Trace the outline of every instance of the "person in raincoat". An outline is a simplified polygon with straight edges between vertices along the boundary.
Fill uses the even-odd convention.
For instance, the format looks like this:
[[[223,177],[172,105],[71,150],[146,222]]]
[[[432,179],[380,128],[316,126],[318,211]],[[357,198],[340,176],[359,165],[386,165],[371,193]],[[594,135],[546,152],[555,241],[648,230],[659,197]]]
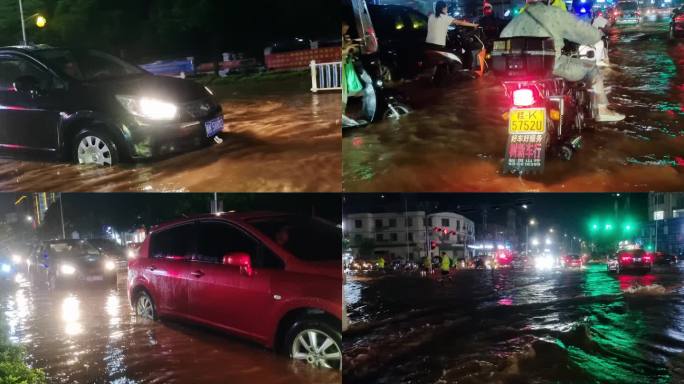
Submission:
[[[597,122],[612,122],[624,120],[625,116],[608,109],[608,100],[605,90],[602,76],[595,62],[573,58],[561,54],[565,39],[581,45],[593,46],[602,39],[598,30],[587,23],[581,21],[571,14],[558,7],[549,6],[545,0],[528,0],[526,11],[519,14],[505,27],[501,34],[501,38],[522,37],[549,37],[553,39],[556,52],[553,74],[572,82],[585,80],[592,85],[594,104],[598,107]]]
[[[563,10],[567,12],[567,6],[563,0],[551,0],[550,4],[549,5],[556,7]],[[527,3],[520,11],[521,13],[525,11],[528,5]]]
[[[377,265],[379,270],[384,270],[385,268],[385,261],[384,257],[380,256],[377,261]]]
[[[443,252],[441,256],[441,261],[440,268],[442,275],[448,275],[450,271],[451,265],[451,259],[447,254]]]

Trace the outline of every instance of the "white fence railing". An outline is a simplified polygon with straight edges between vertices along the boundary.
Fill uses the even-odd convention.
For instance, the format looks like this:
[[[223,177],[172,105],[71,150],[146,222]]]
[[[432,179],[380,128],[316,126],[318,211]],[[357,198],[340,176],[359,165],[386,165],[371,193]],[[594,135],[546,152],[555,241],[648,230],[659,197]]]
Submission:
[[[316,63],[316,61],[311,61],[310,65],[311,71],[312,87],[311,92],[341,90],[342,74],[342,62]]]

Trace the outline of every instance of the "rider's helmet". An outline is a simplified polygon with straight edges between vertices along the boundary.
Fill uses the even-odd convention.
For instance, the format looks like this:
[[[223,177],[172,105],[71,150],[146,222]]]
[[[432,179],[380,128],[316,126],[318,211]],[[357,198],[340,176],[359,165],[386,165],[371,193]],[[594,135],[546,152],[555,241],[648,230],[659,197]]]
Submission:
[[[486,16],[491,16],[493,13],[493,7],[491,3],[485,2],[483,8],[483,15]]]

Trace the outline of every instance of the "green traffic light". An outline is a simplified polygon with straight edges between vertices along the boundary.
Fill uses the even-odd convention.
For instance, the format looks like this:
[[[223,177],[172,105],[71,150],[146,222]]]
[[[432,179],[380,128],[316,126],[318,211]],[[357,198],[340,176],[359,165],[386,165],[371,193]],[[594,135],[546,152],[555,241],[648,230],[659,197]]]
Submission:
[[[605,227],[606,230],[608,231],[612,230],[612,224],[606,224]]]

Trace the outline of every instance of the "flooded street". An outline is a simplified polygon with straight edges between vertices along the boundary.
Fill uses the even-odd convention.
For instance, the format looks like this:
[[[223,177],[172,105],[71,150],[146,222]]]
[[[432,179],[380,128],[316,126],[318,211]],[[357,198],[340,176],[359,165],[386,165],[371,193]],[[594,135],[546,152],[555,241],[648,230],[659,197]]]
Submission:
[[[675,383],[684,381],[684,292],[681,266],[657,267],[649,274],[619,276],[607,273],[604,264],[594,264],[583,270],[538,272],[533,270],[457,270],[447,282],[408,276],[350,277],[344,289],[353,328],[344,335],[345,361],[344,383],[355,383]]]
[[[669,44],[667,37],[668,23],[661,22],[645,22],[640,26],[615,29],[611,35],[610,57],[613,67],[603,70],[613,108],[628,116],[623,122],[598,125],[584,134],[583,147],[569,163],[548,155],[544,174],[520,177],[502,174],[502,165],[506,144],[506,124],[500,116],[506,110],[505,92],[491,73],[481,80],[457,82],[443,89],[436,89],[420,80],[402,87],[414,112],[398,121],[386,121],[353,131],[343,137],[343,186],[346,191],[564,191],[664,191],[681,190],[684,186],[684,40]]]
[[[288,81],[274,85],[269,89],[250,89],[244,84],[245,91],[235,92],[230,85],[215,86],[214,90],[223,107],[226,126],[222,135],[224,143],[174,157],[136,164],[123,164],[106,169],[48,161],[20,160],[3,157],[0,161],[0,187],[4,191],[23,191],[32,190],[65,192],[72,191],[106,192],[111,191],[136,191],[239,192],[248,191],[253,192],[268,191],[272,192],[339,191],[341,162],[340,147],[340,93],[310,94],[305,81]]]
[[[19,286],[0,286],[0,313],[9,325],[9,339],[26,347],[28,354],[28,362],[31,366],[44,369],[49,383],[87,384],[94,383],[278,383],[286,384],[313,383],[317,384],[336,383],[340,381],[339,373],[313,368],[297,363],[254,344],[211,330],[169,321],[153,322],[136,319],[127,301],[124,275],[120,274],[118,287],[85,287],[52,292],[25,282]]]

